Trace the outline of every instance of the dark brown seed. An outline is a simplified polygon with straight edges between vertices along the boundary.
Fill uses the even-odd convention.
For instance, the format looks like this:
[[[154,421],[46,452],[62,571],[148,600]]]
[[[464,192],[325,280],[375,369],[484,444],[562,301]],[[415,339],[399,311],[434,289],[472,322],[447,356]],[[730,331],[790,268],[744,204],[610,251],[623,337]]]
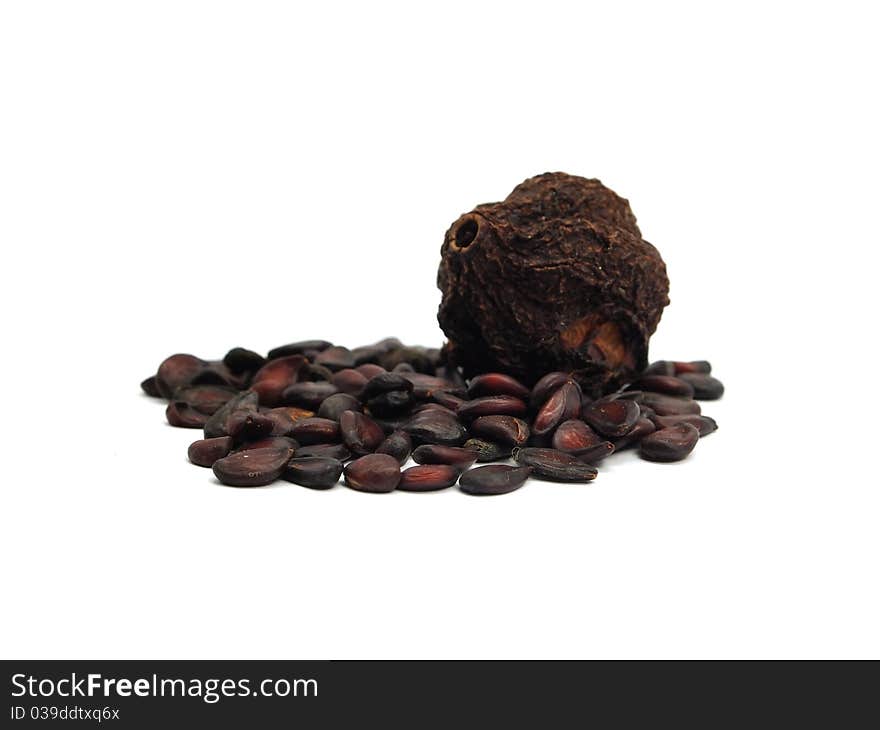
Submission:
[[[648,406],[661,416],[670,415],[674,415],[701,414],[701,405],[695,400],[670,396],[654,393],[645,393],[643,404]]]
[[[404,343],[396,337],[385,337],[372,345],[385,353],[399,349],[404,348]]]
[[[371,417],[382,429],[386,436],[397,430],[403,430],[410,419],[408,415],[402,415],[398,417],[388,418],[381,418],[375,415]]]
[[[249,375],[237,375],[232,373],[222,361],[205,362],[205,366],[191,377],[189,383],[191,385],[224,385],[239,390],[244,388]]]
[[[361,347],[353,348],[351,352],[355,366],[371,363],[373,364],[378,363],[380,357],[386,352],[382,348],[375,346],[363,346]]]
[[[340,461],[346,461],[352,457],[351,452],[342,444],[311,444],[313,445],[302,446],[297,449],[296,454],[297,458],[304,457],[323,457],[336,459]]]
[[[610,400],[619,399],[631,400],[640,404],[644,402],[645,394],[642,390],[624,390],[606,397]],[[587,407],[591,403],[586,403],[583,407]]]
[[[709,434],[717,430],[717,422],[712,418],[702,415],[675,415],[673,416],[656,416],[652,419],[658,428],[664,428],[673,426],[679,423],[689,423],[697,428],[701,437]]]
[[[363,375],[368,380],[387,371],[379,365],[371,363],[365,363],[356,367],[355,370]]]
[[[322,351],[332,346],[332,343],[322,340],[307,340],[288,344],[277,347],[269,351],[267,359],[272,360],[293,355],[303,354],[308,351]]]
[[[394,391],[403,391],[410,393],[414,390],[414,386],[412,382],[398,373],[389,373],[378,374],[367,382],[360,395],[361,400],[366,401],[382,394]]]
[[[524,416],[528,410],[525,402],[513,396],[501,395],[497,396],[487,396],[474,399],[461,404],[458,408],[457,415],[462,420],[469,421],[482,416],[495,415],[508,415],[518,417]]]
[[[347,410],[361,412],[363,408],[359,400],[354,396],[347,393],[337,393],[330,396],[323,401],[316,414],[320,417],[338,421],[341,414]]]
[[[688,362],[680,361],[676,361],[672,363],[676,375],[688,373],[710,374],[712,369],[711,364],[707,361],[692,361]]]
[[[614,441],[615,450],[619,452],[632,446],[636,445],[646,436],[652,433],[656,430],[655,424],[649,419],[644,417],[640,417],[635,426],[624,436]]]
[[[266,406],[277,406],[282,404],[282,395],[285,389],[300,379],[300,374],[307,364],[307,360],[301,355],[293,355],[271,360],[255,373],[250,387],[258,394],[260,404]]]
[[[412,453],[413,460],[419,464],[445,464],[457,467],[461,469],[468,469],[476,460],[478,455],[476,449],[425,444],[415,449]]]
[[[325,399],[339,392],[336,386],[328,382],[299,382],[288,387],[283,391],[282,399],[285,404],[297,406],[312,410],[317,410]]]
[[[403,372],[397,374],[402,376],[411,382],[413,386],[413,394],[415,398],[422,400],[426,400],[432,397],[432,394],[437,391],[443,391],[452,393],[460,397],[464,395],[464,392],[456,392],[456,386],[451,382],[444,379],[433,376],[420,373],[413,373]]]
[[[163,397],[159,390],[158,383],[156,376],[151,376],[141,382],[141,388],[145,394],[151,397]]]
[[[375,453],[385,454],[393,456],[402,465],[406,463],[412,451],[412,441],[408,433],[402,430],[396,430],[388,435],[378,447]]]
[[[422,492],[439,490],[454,486],[462,471],[454,466],[441,464],[411,466],[403,471],[397,488],[402,491]]]
[[[639,451],[641,457],[652,461],[663,462],[672,462],[682,460],[690,454],[699,439],[699,432],[696,427],[688,423],[680,423],[673,426],[662,428],[644,437],[640,442]]]
[[[191,407],[186,402],[179,402],[171,401],[166,408],[166,418],[169,424],[176,427],[189,428],[203,428],[208,420],[209,416]]]
[[[289,449],[272,447],[235,452],[215,462],[212,467],[215,475],[222,484],[240,487],[255,487],[267,485],[279,478],[290,458]]]
[[[156,376],[156,385],[162,397],[170,398],[177,389],[190,383],[192,378],[206,365],[206,361],[189,354],[175,354],[165,359],[158,368]]]
[[[715,400],[721,398],[724,392],[724,387],[722,382],[708,374],[694,373],[684,373],[679,377],[693,387],[694,393],[693,398],[700,400]]]
[[[248,413],[258,413],[258,397],[255,391],[246,391],[232,398],[208,419],[204,426],[205,438],[211,438],[229,435],[228,423],[230,418],[233,414],[241,412]]]
[[[236,452],[264,448],[288,448],[292,457],[298,448],[298,443],[290,437],[272,436],[264,438],[242,442],[233,450]]]
[[[363,456],[349,463],[344,469],[345,484],[350,488],[360,491],[378,493],[391,492],[398,486],[401,476],[399,464],[393,456],[373,453]]]
[[[415,373],[415,368],[410,364],[406,362],[401,362],[393,367],[392,372],[399,373]]]
[[[366,402],[366,406],[370,413],[379,417],[393,417],[411,409],[413,402],[413,397],[412,393],[405,391],[390,391],[382,394],[370,399]]]
[[[359,397],[368,381],[367,377],[357,370],[348,368],[350,369],[344,369],[334,374],[331,382],[342,392],[357,397]]]
[[[295,423],[292,433],[293,438],[303,445],[327,443],[332,443],[340,441],[340,431],[339,424],[335,421],[328,419],[315,417],[303,419]]]
[[[466,401],[462,398],[444,390],[432,391],[431,395],[432,399],[439,405],[441,405],[454,412]]]
[[[195,385],[178,388],[171,399],[178,404],[183,403],[188,407],[210,416],[217,412],[220,408],[237,395],[237,391],[226,386],[212,385]]]
[[[531,394],[529,401],[530,406],[533,411],[537,411],[555,391],[571,379],[571,374],[563,372],[551,372],[539,379],[533,388]]]
[[[311,418],[316,415],[314,411],[292,406],[279,406],[279,407],[267,410],[266,413],[278,411],[286,413],[294,424],[307,418]]]
[[[594,447],[606,440],[597,434],[592,428],[582,421],[575,419],[570,419],[560,424],[554,433],[552,439],[552,445],[555,449],[569,453],[575,452]]]
[[[238,347],[230,350],[226,355],[223,360],[224,365],[234,374],[240,374],[248,372],[255,372],[265,365],[268,360],[255,352],[244,348]]]
[[[432,410],[439,410],[454,415],[454,411],[446,407],[434,402],[426,402],[428,403],[423,403],[415,407],[412,411],[412,415]]]
[[[595,465],[605,458],[614,453],[616,449],[614,444],[608,441],[603,441],[593,446],[584,448],[572,453],[578,460],[591,465]]]
[[[531,467],[533,476],[550,480],[564,482],[586,482],[595,479],[598,473],[597,469],[573,456],[557,450],[545,448],[526,447],[513,449],[512,456],[518,464]]]
[[[640,416],[640,409],[638,404],[632,401],[623,399],[612,400],[606,399],[600,399],[592,403],[584,409],[582,415],[585,421],[601,435],[611,438],[618,438],[624,435],[634,427]]]
[[[342,462],[334,458],[312,457],[298,457],[290,460],[280,477],[297,485],[315,489],[329,489],[338,482],[344,468]]]
[[[634,387],[639,388],[644,391],[649,391],[673,396],[692,397],[694,393],[694,388],[684,380],[674,376],[658,375],[644,375],[634,382]]]
[[[522,446],[528,441],[530,434],[529,426],[524,420],[511,416],[502,416],[494,415],[480,417],[474,420],[469,429],[473,435],[494,442],[511,446]]]
[[[237,411],[227,419],[227,432],[237,444],[246,441],[254,441],[270,437],[275,427],[276,420],[259,412],[253,413]]]
[[[341,346],[334,346],[322,350],[313,361],[317,364],[322,365],[335,372],[348,368],[353,368],[355,365],[354,357],[349,349]]]
[[[463,474],[459,481],[461,491],[471,495],[483,496],[507,494],[521,487],[527,480],[531,472],[531,468],[527,466],[489,465],[472,469]]]
[[[290,436],[292,433],[294,422],[284,407],[266,410],[262,415],[273,422],[273,426],[269,436],[278,437],[283,437]]]
[[[369,417],[361,413],[353,411],[346,411],[339,416],[339,428],[343,443],[354,454],[359,456],[374,452],[384,440],[385,436],[382,428]]]
[[[231,450],[233,445],[233,441],[231,437],[226,436],[209,439],[203,439],[193,442],[188,449],[188,458],[193,464],[204,467],[211,467],[218,460],[228,455]]]
[[[675,364],[671,361],[664,360],[660,360],[652,363],[643,371],[642,375],[653,375],[674,376],[676,372]]]
[[[333,372],[326,367],[309,362],[303,369],[300,378],[301,381],[314,382],[332,382]]]
[[[574,381],[568,381],[553,392],[541,407],[534,420],[532,429],[536,436],[542,436],[550,434],[560,423],[578,416],[581,410],[581,389]]]
[[[473,450],[476,454],[476,461],[481,463],[497,461],[510,457],[512,449],[512,447],[499,444],[481,439],[468,439],[464,445],[465,449]]]
[[[500,373],[486,373],[475,377],[469,382],[467,393],[470,398],[495,395],[510,395],[527,402],[531,394],[527,387],[513,377]]]
[[[454,415],[437,410],[428,410],[413,416],[402,426],[412,438],[421,443],[455,446],[459,445],[465,440],[467,433],[464,427]]]
[[[419,347],[400,347],[402,348],[392,349],[383,354],[380,360],[380,364],[388,370],[393,370],[396,365],[403,362],[410,364],[417,373],[427,373],[433,371],[433,366],[425,348]]]

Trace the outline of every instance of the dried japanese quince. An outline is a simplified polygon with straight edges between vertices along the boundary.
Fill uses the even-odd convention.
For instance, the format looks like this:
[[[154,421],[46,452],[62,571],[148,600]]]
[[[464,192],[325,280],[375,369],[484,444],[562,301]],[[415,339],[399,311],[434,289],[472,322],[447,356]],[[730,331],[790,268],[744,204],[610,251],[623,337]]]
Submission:
[[[444,355],[451,364],[462,366],[466,376],[501,370],[531,384],[546,373],[558,370],[570,371],[588,395],[597,396],[630,380],[646,366],[649,338],[656,328],[668,299],[669,284],[664,263],[655,247],[643,239],[628,202],[598,181],[561,173],[547,173],[524,181],[502,202],[480,205],[454,222],[446,233],[437,281],[443,297],[437,318],[448,339]]]

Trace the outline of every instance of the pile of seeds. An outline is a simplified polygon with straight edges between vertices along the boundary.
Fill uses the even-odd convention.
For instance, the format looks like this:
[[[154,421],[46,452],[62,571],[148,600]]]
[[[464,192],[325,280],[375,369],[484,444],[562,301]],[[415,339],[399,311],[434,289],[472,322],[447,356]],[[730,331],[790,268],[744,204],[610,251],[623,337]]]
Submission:
[[[342,477],[347,487],[364,492],[433,491],[458,485],[462,492],[475,495],[505,494],[521,487],[528,477],[559,482],[589,482],[597,476],[597,464],[615,452],[636,447],[643,458],[659,462],[681,461],[693,450],[699,438],[718,429],[715,420],[701,414],[700,400],[720,399],[724,386],[712,376],[709,362],[655,361],[629,386],[594,400],[585,396],[576,382],[565,372],[548,372],[530,389],[507,374],[485,373],[466,382],[457,370],[443,366],[440,350],[405,346],[394,337],[372,345],[351,349],[316,340],[288,344],[270,351],[267,357],[235,347],[220,361],[207,361],[188,354],[171,355],[141,387],[148,395],[167,400],[166,418],[172,426],[204,429],[204,438],[191,443],[188,453],[191,463],[211,468],[219,481],[229,486],[258,487],[281,479],[309,488],[328,489]],[[491,464],[472,468],[473,464],[511,460],[514,464]],[[417,466],[401,469],[411,456]]]

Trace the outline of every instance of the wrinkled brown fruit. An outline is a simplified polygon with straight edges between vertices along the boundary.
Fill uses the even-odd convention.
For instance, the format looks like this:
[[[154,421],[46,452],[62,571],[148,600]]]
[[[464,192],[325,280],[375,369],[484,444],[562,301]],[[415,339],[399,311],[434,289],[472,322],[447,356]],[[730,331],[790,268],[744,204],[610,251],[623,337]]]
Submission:
[[[520,183],[503,202],[480,205],[457,220],[446,233],[437,283],[443,295],[437,319],[448,338],[446,356],[451,362],[462,366],[466,376],[500,370],[531,384],[551,370],[571,371],[589,394],[596,396],[631,379],[646,366],[648,341],[668,301],[669,284],[662,258],[652,245],[643,240],[628,202],[597,181],[560,173],[546,173]]]

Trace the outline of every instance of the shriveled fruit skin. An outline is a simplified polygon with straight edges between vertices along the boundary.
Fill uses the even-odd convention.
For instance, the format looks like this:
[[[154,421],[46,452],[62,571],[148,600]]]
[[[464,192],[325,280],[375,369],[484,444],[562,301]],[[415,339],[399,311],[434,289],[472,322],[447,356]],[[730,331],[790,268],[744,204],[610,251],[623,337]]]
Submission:
[[[550,370],[570,371],[588,395],[597,396],[634,378],[647,364],[648,341],[669,301],[665,264],[654,246],[643,240],[628,202],[597,181],[561,173],[548,173],[523,181],[503,202],[480,205],[457,220],[446,233],[437,283],[443,295],[437,318],[448,339],[444,355],[448,362],[462,366],[466,377],[497,370],[508,373],[530,385]]]

